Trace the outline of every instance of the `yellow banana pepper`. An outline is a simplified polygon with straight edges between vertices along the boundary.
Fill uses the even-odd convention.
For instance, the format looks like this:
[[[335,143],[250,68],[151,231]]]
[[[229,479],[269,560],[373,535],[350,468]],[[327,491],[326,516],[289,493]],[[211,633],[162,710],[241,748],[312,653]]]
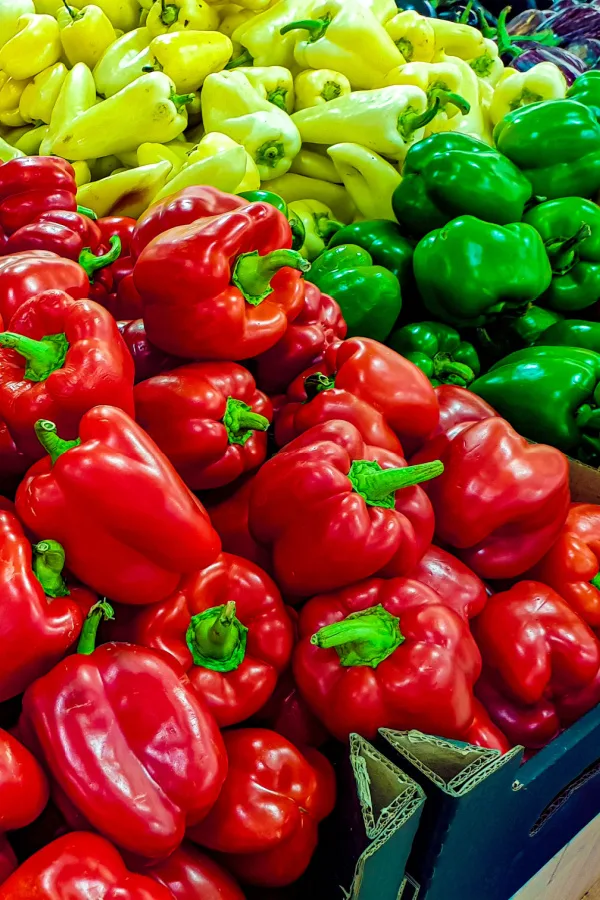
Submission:
[[[209,185],[228,193],[234,193],[245,176],[246,166],[246,155],[242,146],[236,146],[218,155],[212,155],[203,159],[198,159],[184,168],[161,189],[153,199],[157,201],[173,194],[186,187],[194,185]]]
[[[78,188],[91,182],[92,178],[90,168],[86,161],[77,161],[72,164],[75,172],[75,180]]]
[[[216,131],[223,133],[244,147],[257,165],[262,181],[267,181],[282,175],[290,168],[291,161],[301,148],[301,139],[297,128],[288,114],[263,98],[252,86],[245,75],[235,71],[226,71],[211,75],[206,79],[202,92],[202,110],[204,126],[207,132]]]
[[[385,24],[397,14],[398,9],[394,0],[364,0],[363,5],[370,9],[374,16],[380,23]]]
[[[295,111],[324,104],[339,97],[348,95],[351,91],[351,85],[346,76],[331,69],[319,69],[313,70],[309,69],[299,73],[294,80],[295,96]]]
[[[564,98],[566,94],[567,84],[564,76],[558,67],[550,62],[542,62],[523,72],[517,72],[513,70],[506,70],[509,74],[500,80],[495,88],[489,111],[492,124],[496,124],[510,111],[529,104],[537,102]]]
[[[425,127],[439,114],[440,98],[433,92],[429,101],[424,90],[414,85],[392,85],[375,90],[355,92],[322,106],[305,109],[293,114],[292,119],[297,126],[303,141],[330,145],[340,142],[359,142],[365,147],[394,160],[403,160],[411,144],[422,139]]]
[[[85,184],[77,191],[77,204],[93,210],[100,217],[112,215],[139,217],[152,202],[160,189],[163,187],[170,172],[170,164],[164,161],[158,163],[114,173],[100,180]]]
[[[450,56],[455,56],[466,60],[476,58],[486,50],[482,33],[474,27],[464,24],[436,18],[431,18],[430,22],[434,32],[436,53],[443,51]]]
[[[392,193],[401,181],[401,176],[393,166],[376,153],[354,143],[340,143],[329,147],[328,152],[350,196],[358,210],[366,219],[387,219],[396,221],[391,204]]]
[[[0,48],[18,32],[18,21],[22,15],[31,14],[35,13],[36,9],[32,0],[0,0]]]
[[[326,156],[312,150],[307,149],[303,147],[294,159],[290,168],[290,172],[308,177],[340,184],[342,181],[336,168],[330,159]]]
[[[57,138],[75,118],[95,105],[96,101],[96,88],[92,74],[89,68],[84,63],[77,63],[66,75],[53,108],[48,132],[42,141],[40,149],[40,155],[52,155],[54,151],[54,144]]]
[[[162,71],[172,79],[177,93],[194,92],[199,89],[208,75],[222,70],[231,57],[233,48],[231,40],[227,36],[215,31],[180,31],[159,35],[150,42],[150,50],[155,60],[153,68]],[[144,66],[145,72],[153,66]]]
[[[20,112],[20,101],[24,91],[30,82],[26,80],[19,81],[13,78],[7,78],[4,76],[2,85],[0,88],[0,124],[10,127],[17,128],[27,124]]]
[[[25,121],[30,123],[37,122],[50,123],[52,112],[67,74],[67,69],[65,65],[59,62],[47,68],[37,75],[27,85],[22,93],[19,105],[20,114]]]
[[[193,163],[201,159],[205,159],[222,154],[233,148],[241,146],[226,135],[216,132],[211,132],[203,137],[199,143],[189,154],[189,162]],[[246,159],[245,173],[235,189],[236,194],[242,191],[254,191],[260,187],[260,175],[256,164],[248,152],[243,147]]]
[[[115,155],[111,155],[97,159],[90,159],[86,160],[92,175],[92,180],[97,181],[108,177],[121,167],[121,162]]]
[[[208,31],[217,30],[219,19],[217,12],[203,0],[156,0],[148,12],[146,24],[153,37],[165,33],[185,30],[198,31]]]
[[[483,52],[467,61],[479,78],[493,85],[497,83],[504,70],[504,65],[499,56],[498,47],[494,40],[484,38],[483,44],[484,46]]]
[[[57,11],[62,7],[62,0],[34,0],[35,13],[55,16]]]
[[[493,144],[492,135],[488,114],[484,107],[482,91],[480,87],[483,83],[466,61],[458,57],[451,57],[442,52],[436,56],[441,61],[451,62],[462,72],[463,78],[461,89],[461,96],[466,100],[470,107],[470,111],[465,116],[448,116],[448,107],[436,117],[428,128],[428,133],[455,131],[473,136],[491,145]]]
[[[171,167],[169,177],[173,177],[182,167],[185,161],[185,157],[180,156],[174,151],[172,147],[162,144],[146,142],[139,147],[137,151],[137,162],[139,166],[144,166],[166,161],[170,163]]]
[[[345,188],[341,185],[295,174],[288,173],[268,183],[268,189],[279,195],[288,203],[303,200],[317,200],[324,204],[331,209],[336,219],[346,224],[353,220],[357,211]]]
[[[18,19],[16,33],[0,49],[0,69],[12,78],[19,80],[31,78],[49,66],[53,65],[61,59],[62,48],[58,23],[53,17],[47,15],[25,14]]]
[[[255,14],[266,9],[272,5],[272,0],[239,0],[239,3],[235,4],[239,8]],[[225,15],[231,15],[231,10],[225,8]],[[234,4],[227,4],[228,8],[234,5]],[[210,4],[214,6],[218,6],[218,4]]]
[[[80,11],[68,4],[67,0],[63,0],[64,8],[57,12],[56,18],[61,30],[60,37],[65,57],[71,67],[78,62],[84,62],[89,68],[93,68],[108,48],[116,39],[115,29],[106,15],[99,6],[91,5]]]
[[[149,47],[152,36],[147,28],[139,28],[119,38],[107,49],[94,68],[93,73],[97,91],[100,96],[104,98],[111,97],[143,74],[144,66],[153,64],[154,60]]]
[[[378,21],[370,10],[362,5],[359,0],[325,0],[315,6],[310,17],[286,24],[279,32],[283,35],[299,31],[306,33],[295,43],[294,54],[297,63],[303,68],[331,68],[346,75],[354,89],[370,89],[379,86],[387,73],[405,61],[385,29]]]
[[[26,156],[23,152],[0,138],[0,162],[8,162],[10,160]]]
[[[48,129],[48,125],[40,125],[36,127],[27,127],[19,137],[12,144],[26,155],[38,155],[41,143],[47,133]]]
[[[265,67],[245,67],[237,68],[236,71],[242,73],[261,97],[286,112],[291,113],[294,109],[294,80],[290,71],[284,67],[278,66],[267,66]]]
[[[101,8],[116,30],[127,32],[137,27],[139,22],[140,6],[137,0],[72,0],[71,5],[81,9],[91,5],[95,5]]]
[[[384,82],[385,86],[395,84],[403,85],[408,84],[415,85],[425,92],[429,101],[436,92],[440,99],[439,110],[449,119],[461,114],[460,102],[455,104],[461,97],[465,87],[463,74],[459,68],[450,61],[433,63],[419,62],[409,63],[390,72]],[[430,128],[426,125],[424,133],[425,138],[430,134]],[[469,112],[466,106],[461,112]]]
[[[241,44],[233,39],[234,31],[255,17],[256,13],[250,10],[237,7],[236,11],[230,11],[223,17],[219,26],[219,31],[232,39],[233,53],[233,57],[238,57],[243,51]]]
[[[190,98],[186,95],[177,95],[171,80],[163,73],[153,72],[144,75],[118,93],[74,118],[53,143],[53,152],[70,160],[80,160],[114,154],[135,149],[143,142],[167,142],[183,131],[187,124],[185,105]]]
[[[294,47],[298,36],[293,32],[281,35],[281,29],[295,19],[311,15],[315,0],[280,0],[276,4],[236,28],[232,35],[233,45],[240,44],[243,51],[229,63],[228,68],[239,66],[265,66],[276,65],[285,67],[295,74],[299,68],[294,57]]]
[[[435,51],[435,34],[430,19],[413,10],[405,10],[398,13],[385,23],[385,28],[391,38],[407,63],[414,62],[430,62],[433,58]]]
[[[300,251],[302,255],[311,262],[317,258],[325,249],[328,242],[335,232],[339,229],[341,224],[336,220],[331,210],[327,205],[315,200],[304,200],[302,201],[294,201],[289,204],[289,210],[299,217],[305,229],[305,237],[303,245]]]

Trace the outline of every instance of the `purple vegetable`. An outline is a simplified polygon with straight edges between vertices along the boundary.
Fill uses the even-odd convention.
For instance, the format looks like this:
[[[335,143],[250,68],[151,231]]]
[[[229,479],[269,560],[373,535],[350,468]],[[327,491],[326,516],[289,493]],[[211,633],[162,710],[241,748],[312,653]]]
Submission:
[[[562,48],[544,46],[532,42],[532,46],[510,63],[515,68],[520,71],[527,71],[535,65],[546,61],[554,63],[561,69],[569,85],[573,83],[576,77],[586,70],[586,65],[579,57]]]
[[[567,44],[579,39],[600,38],[600,9],[587,3],[578,3],[558,11],[545,23],[552,29],[554,33],[562,38],[562,44]]]
[[[507,31],[511,36],[532,35],[537,31],[546,28],[548,20],[553,17],[554,13],[549,10],[526,10],[511,19],[507,24]]]
[[[586,38],[570,43],[566,49],[573,54],[582,60],[587,68],[597,68],[600,60],[600,39]]]

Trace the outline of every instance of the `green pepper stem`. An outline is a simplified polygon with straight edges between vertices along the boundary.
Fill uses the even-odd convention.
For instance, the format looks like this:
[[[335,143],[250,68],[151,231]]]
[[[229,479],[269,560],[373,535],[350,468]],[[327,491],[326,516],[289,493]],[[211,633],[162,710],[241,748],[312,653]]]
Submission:
[[[335,387],[335,380],[334,376],[328,376],[320,372],[309,375],[304,381],[304,387],[307,398],[307,402],[313,399],[320,393]]]
[[[395,651],[405,639],[401,632],[399,619],[391,614],[380,605],[352,614],[342,620],[323,627],[310,638],[312,644],[323,649],[335,649],[339,657],[342,666],[366,666],[375,668]]]
[[[67,11],[72,20],[72,21],[76,21],[79,17],[75,11],[70,7],[67,1],[68,0],[62,0],[63,5],[64,7]]]
[[[310,270],[310,264],[296,251],[285,249],[279,249],[262,256],[256,251],[241,254],[236,261],[232,276],[232,282],[242,293],[246,301],[255,306],[260,304],[273,290],[270,283],[272,279],[281,268],[288,267],[304,272]]]
[[[415,113],[411,110],[401,115],[398,120],[398,130],[403,140],[408,141],[412,140],[414,131],[424,127],[435,118],[441,107],[441,99],[437,92],[432,94],[428,100],[428,105],[426,109],[420,113]]]
[[[496,33],[495,29],[489,25],[484,13],[483,9],[479,3],[476,8],[476,12],[478,19],[478,27],[484,38],[491,39],[495,37]]]
[[[439,97],[442,106],[445,106],[449,104],[456,106],[463,115],[467,115],[470,111],[470,106],[469,102],[457,93],[440,88],[432,90],[432,96]]]
[[[316,217],[316,228],[320,236],[326,244],[330,241],[333,236],[343,227],[343,223],[333,219],[331,219],[325,215]]]
[[[98,218],[97,214],[90,208],[81,205],[77,205],[76,211],[81,215],[91,219],[91,220],[96,221]]]
[[[95,649],[98,629],[101,621],[104,620],[114,619],[114,611],[112,607],[105,599],[95,604],[90,610],[84,622],[78,644],[77,651],[78,654],[89,655],[93,653]]]
[[[91,282],[95,272],[113,263],[120,257],[121,251],[121,241],[118,235],[113,235],[109,242],[111,249],[105,254],[97,256],[93,253],[89,247],[82,250],[78,260],[79,264],[85,271]]]
[[[226,70],[230,70],[239,67],[253,66],[254,59],[248,50],[244,49],[242,53],[228,62],[225,67]]]
[[[579,245],[591,236],[592,232],[590,226],[586,223],[582,223],[573,236],[567,239],[552,239],[546,242],[546,252],[550,261],[551,267],[554,274],[566,274],[578,261],[576,250]]]
[[[467,365],[453,360],[443,353],[436,355],[433,359],[433,377],[442,380],[449,375],[457,376],[467,385],[471,383],[475,377],[473,370]]]
[[[364,460],[356,460],[352,463],[348,476],[354,490],[361,495],[368,505],[392,509],[395,504],[395,492],[402,489],[428,481],[442,474],[444,470],[443,462],[437,460],[404,468],[392,469],[384,469],[376,462]]]
[[[313,43],[320,39],[325,33],[331,21],[330,16],[326,16],[318,19],[308,19],[295,21],[284,26],[279,30],[282,36],[294,30],[307,30],[309,33],[309,41]]]
[[[0,334],[0,346],[14,350],[27,360],[24,375],[25,379],[34,382],[40,382],[46,380],[50,374],[60,368],[64,364],[69,346],[65,333],[43,337],[40,341],[16,333],[5,332]]]
[[[228,436],[229,443],[243,445],[250,439],[255,431],[266,432],[270,424],[269,419],[262,415],[253,411],[249,405],[238,399],[228,397],[225,414],[223,420]]]
[[[589,404],[584,404],[579,409],[575,418],[576,426],[580,429],[590,428],[594,430],[600,430],[600,409],[591,407]]]
[[[337,82],[331,81],[327,81],[324,85],[321,92],[321,96],[325,102],[329,102],[337,98],[341,95],[341,85]]]
[[[508,33],[506,24],[508,15],[511,11],[511,7],[507,5],[498,16],[496,34],[499,56],[507,54],[517,57],[521,55],[524,51],[515,46],[513,39]]]
[[[54,540],[45,540],[33,545],[32,569],[35,576],[40,583],[46,596],[53,598],[64,597],[70,594],[65,580],[62,574],[65,562],[65,554],[63,546]]]
[[[230,601],[223,605],[210,608],[199,614],[192,616],[186,635],[186,641],[195,665],[221,672],[230,672],[238,669],[245,657],[248,630],[236,616],[236,605],[234,601]]]
[[[600,590],[600,572],[594,576],[589,582],[592,586]]]
[[[466,6],[458,20],[459,24],[467,24],[472,9],[474,4],[474,0],[469,0]]]
[[[267,100],[274,105],[283,111],[287,113],[286,99],[288,92],[285,88],[279,87],[267,94]]]
[[[178,94],[172,91],[169,97],[170,101],[174,104],[178,112],[185,106],[193,102],[195,98],[194,93]]]
[[[80,439],[70,441],[62,439],[58,436],[55,423],[48,420],[39,419],[35,424],[34,428],[36,436],[43,447],[50,456],[52,465],[64,453],[71,449],[80,445]]]
[[[167,4],[165,0],[161,0],[161,12],[160,17],[161,21],[165,26],[169,27],[177,22],[179,15],[179,8],[174,4]]]

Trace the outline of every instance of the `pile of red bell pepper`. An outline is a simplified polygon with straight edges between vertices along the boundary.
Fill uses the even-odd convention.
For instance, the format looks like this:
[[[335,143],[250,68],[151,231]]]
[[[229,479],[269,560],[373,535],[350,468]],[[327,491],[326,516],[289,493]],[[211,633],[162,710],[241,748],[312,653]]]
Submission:
[[[294,251],[288,221],[277,209],[203,187],[188,188],[150,208],[139,221],[94,218],[76,206],[74,172],[62,159],[28,157],[0,165],[0,314],[0,481],[0,579],[5,608],[0,624],[0,811],[0,899],[83,897],[91,879],[100,898],[244,900],[244,885],[281,888],[303,876],[317,844],[319,824],[335,806],[336,781],[327,752],[354,732],[374,740],[380,728],[416,729],[504,752],[518,742],[535,752],[600,701],[600,506],[570,502],[568,459],[556,448],[530,444],[478,396],[451,384],[435,388],[414,364],[373,339],[346,336],[338,304],[302,278],[307,263]]]

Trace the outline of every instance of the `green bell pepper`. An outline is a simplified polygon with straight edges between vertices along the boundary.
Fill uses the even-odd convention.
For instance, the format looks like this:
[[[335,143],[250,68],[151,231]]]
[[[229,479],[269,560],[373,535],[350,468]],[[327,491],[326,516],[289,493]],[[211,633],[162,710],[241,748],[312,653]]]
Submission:
[[[552,276],[550,265],[541,237],[532,226],[520,223],[502,226],[485,222],[467,215],[455,219],[440,229],[433,231],[419,242],[414,253],[414,270],[418,289],[429,312],[436,318],[455,326],[483,326],[501,316],[523,310],[549,287]]]
[[[516,350],[533,345],[544,332],[554,324],[563,318],[560,314],[533,304],[520,316],[504,318],[485,327],[476,329],[477,345],[480,351],[480,356],[484,368],[488,368],[494,363]]]
[[[600,71],[591,70],[583,73],[577,77],[567,92],[567,97],[576,101],[582,103],[592,109],[596,118],[600,118]]]
[[[348,326],[348,337],[361,336],[383,341],[388,337],[400,313],[402,302],[399,281],[393,273],[381,266],[375,266],[369,253],[359,246],[348,244],[328,249],[316,259],[305,278],[318,286],[322,292],[331,296],[337,301]]]
[[[479,373],[480,367],[478,355],[473,345],[461,340],[459,333],[448,325],[435,322],[421,322],[404,326],[391,334],[387,342],[390,347],[419,367],[427,376],[434,386],[441,384],[455,384],[465,387],[469,385]]]
[[[403,179],[392,195],[392,205],[395,216],[402,227],[415,236],[422,237],[432,230],[441,227],[455,217],[468,214],[489,222],[503,225],[521,220],[526,203],[532,196],[532,187],[528,180],[511,161],[483,142],[464,134],[449,132],[435,134],[413,145],[407,154],[402,171]]]
[[[545,199],[573,196],[592,197],[600,188],[600,124],[597,120],[592,109],[574,100],[560,100],[529,104],[510,112],[495,127],[493,135],[497,149],[520,168],[532,184],[534,194]]]
[[[593,322],[584,320],[566,319],[551,325],[538,339],[535,343],[548,346],[576,347],[600,353],[600,322]]]
[[[584,349],[560,346],[536,346],[517,351],[497,363],[471,385],[470,389],[488,402],[520,432],[531,440],[552,444],[564,452],[588,461],[600,458],[600,354]]]
[[[533,226],[542,237],[549,257],[553,275],[552,284],[540,298],[540,303],[560,311],[569,311],[583,309],[595,303],[600,297],[600,209],[594,202],[576,197],[567,197],[549,201],[532,208],[524,217],[523,221]]]
[[[251,202],[262,202],[267,203],[273,206],[285,215],[288,220],[292,234],[292,249],[299,252],[305,243],[306,234],[304,225],[300,218],[292,211],[288,209],[286,201],[276,193],[264,190],[249,191],[240,192],[239,196]]]
[[[382,266],[392,272],[399,280],[403,294],[405,287],[414,289],[414,279],[412,265],[415,243],[403,236],[397,224],[388,220],[378,219],[358,221],[342,227],[329,241],[328,248],[346,244],[352,244],[363,248],[370,254],[375,264]]]
[[[561,321],[562,316],[558,313],[533,304],[524,314],[509,322],[509,328],[513,336],[513,343],[516,339],[520,346],[512,349],[521,349],[522,345],[530,346],[537,342],[540,337],[553,325],[557,322]]]

